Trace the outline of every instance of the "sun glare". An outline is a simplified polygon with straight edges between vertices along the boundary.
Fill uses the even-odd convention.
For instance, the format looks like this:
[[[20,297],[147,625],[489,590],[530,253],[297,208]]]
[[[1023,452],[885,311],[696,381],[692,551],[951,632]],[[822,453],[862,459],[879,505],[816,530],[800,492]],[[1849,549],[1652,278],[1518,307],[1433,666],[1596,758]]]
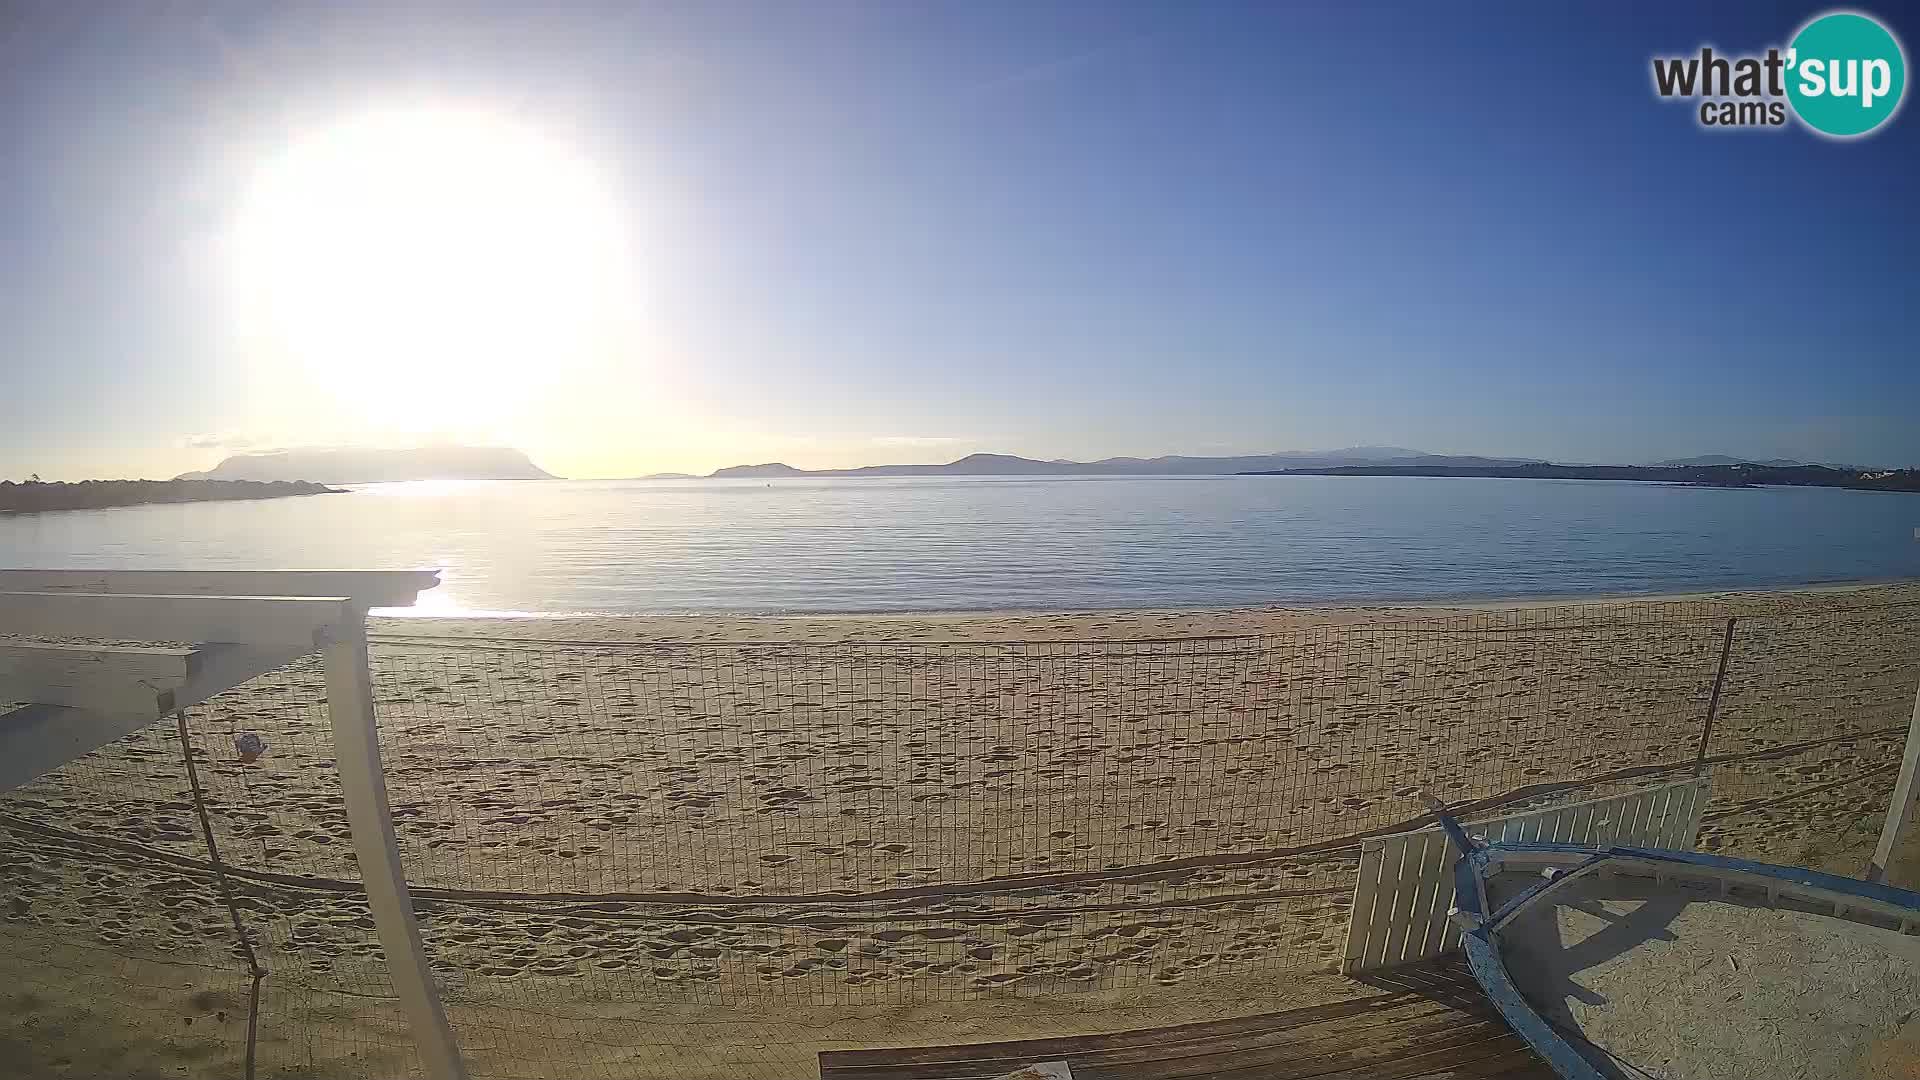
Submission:
[[[534,391],[563,378],[606,338],[627,294],[624,218],[594,170],[576,153],[507,118],[476,111],[420,108],[361,115],[310,133],[261,166],[241,205],[232,252],[241,323],[250,341],[302,366],[310,383],[353,403],[363,417],[391,426],[443,430],[508,422]]]

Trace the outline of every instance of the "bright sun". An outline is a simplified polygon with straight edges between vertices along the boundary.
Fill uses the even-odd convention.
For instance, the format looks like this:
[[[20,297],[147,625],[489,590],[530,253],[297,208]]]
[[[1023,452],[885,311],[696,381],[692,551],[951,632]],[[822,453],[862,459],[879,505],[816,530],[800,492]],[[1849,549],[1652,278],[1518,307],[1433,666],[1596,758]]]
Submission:
[[[475,111],[419,107],[357,116],[299,139],[259,170],[241,205],[232,253],[242,321],[251,340],[303,365],[310,382],[346,400],[375,423],[428,430],[481,427],[510,420],[532,391],[562,378],[605,338],[628,295],[624,221],[608,191],[581,157],[507,118]]]

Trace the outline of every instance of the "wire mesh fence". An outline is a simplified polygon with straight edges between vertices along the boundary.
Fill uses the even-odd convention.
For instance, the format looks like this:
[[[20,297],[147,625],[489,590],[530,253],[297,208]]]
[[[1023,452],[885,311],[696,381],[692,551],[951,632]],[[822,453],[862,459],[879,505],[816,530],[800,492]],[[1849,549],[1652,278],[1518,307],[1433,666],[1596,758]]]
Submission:
[[[1885,810],[1920,673],[1920,604],[1745,612],[1701,602],[1528,609],[1380,626],[1316,626],[1257,636],[1136,641],[881,643],[625,643],[384,637],[373,649],[375,689],[390,800],[428,956],[474,1075],[508,1077],[679,1075],[791,1075],[796,1058],[777,1033],[803,1031],[819,1005],[857,1010],[1057,996],[1104,1000],[1337,967],[1359,840],[1420,821],[1419,790],[1481,812],[1569,801],[1713,771],[1703,847],[1859,873]],[[179,1054],[196,1075],[238,1075],[249,978],[210,870],[174,730],[148,729],[0,799],[6,970],[34,1001],[13,1015],[56,1026],[116,1004],[138,1052]],[[192,710],[188,725],[211,822],[247,932],[267,972],[259,1015],[261,1075],[408,1075],[417,1069],[356,875],[316,663],[300,661]],[[251,732],[268,744],[256,761],[239,761],[235,741]]]
[[[0,969],[19,990],[11,1003],[16,1029],[0,1075],[243,1076],[250,1020],[257,1029],[259,1076],[417,1076],[411,1036],[396,1003],[356,870],[333,757],[319,660],[309,656],[186,712],[186,745],[174,720],[145,728],[0,798],[0,896],[8,902]],[[196,812],[185,747],[192,749],[207,815],[245,937],[266,973],[255,1008],[249,959],[235,931]],[[249,731],[266,739],[267,752],[251,763],[239,761],[234,740]]]

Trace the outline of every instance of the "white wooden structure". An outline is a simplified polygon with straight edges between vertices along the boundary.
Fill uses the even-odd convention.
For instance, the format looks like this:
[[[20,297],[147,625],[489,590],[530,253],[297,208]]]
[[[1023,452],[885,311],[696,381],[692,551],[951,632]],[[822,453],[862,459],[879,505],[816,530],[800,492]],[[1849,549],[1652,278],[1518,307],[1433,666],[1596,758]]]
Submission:
[[[439,584],[436,571],[156,571],[0,570],[0,702],[20,703],[0,716],[0,791],[9,790],[166,716],[307,654],[322,653],[333,742],[358,864],[394,988],[412,1028],[422,1065],[431,1080],[463,1080],[466,1074],[425,959],[396,843],[379,749],[368,663],[365,618],[369,608],[413,605],[418,593]],[[50,643],[23,639],[78,638],[97,641],[186,643],[161,646]]]
[[[1448,918],[1455,896],[1453,869],[1459,855],[1438,825],[1364,841],[1342,968],[1348,974],[1397,966],[1438,957],[1458,945],[1458,930]],[[1601,846],[1622,845],[1692,850],[1708,795],[1707,779],[1699,778],[1647,790],[1469,824],[1468,832],[1491,841],[1554,842]]]
[[[1900,769],[1879,840],[1865,879],[1876,883],[1883,880],[1907,828],[1912,824],[1920,794],[1920,687],[1917,687]],[[1907,888],[1920,887],[1920,882],[1905,882]]]

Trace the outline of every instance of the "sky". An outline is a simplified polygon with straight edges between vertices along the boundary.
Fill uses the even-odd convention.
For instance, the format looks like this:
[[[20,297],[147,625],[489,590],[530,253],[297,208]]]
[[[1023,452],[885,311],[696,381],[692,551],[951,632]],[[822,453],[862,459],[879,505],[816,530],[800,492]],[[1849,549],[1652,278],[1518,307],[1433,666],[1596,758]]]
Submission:
[[[0,477],[168,476],[246,449],[293,445],[509,443],[564,476],[626,476],[776,460],[808,468],[948,460],[976,450],[1069,458],[1388,445],[1584,462],[1642,461],[1703,453],[1920,466],[1920,117],[1909,107],[1872,138],[1831,142],[1800,129],[1712,132],[1651,90],[1649,57],[1782,46],[1820,6],[960,2],[517,4],[75,4],[24,0],[0,13]],[[1911,43],[1920,18],[1878,11]]]

